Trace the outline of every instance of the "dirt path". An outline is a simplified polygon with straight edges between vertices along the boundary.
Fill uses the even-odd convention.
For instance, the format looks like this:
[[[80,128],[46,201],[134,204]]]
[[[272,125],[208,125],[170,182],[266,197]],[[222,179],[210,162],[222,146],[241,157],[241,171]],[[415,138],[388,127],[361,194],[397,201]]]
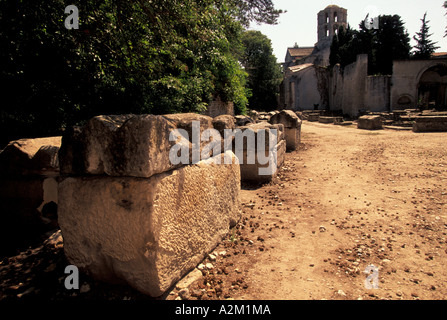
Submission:
[[[447,248],[446,243],[447,221],[447,133],[419,134],[386,130],[373,132],[343,127],[305,122],[302,129],[302,150],[287,154],[285,164],[280,170],[277,181],[263,186],[244,186],[242,193],[242,219],[229,235],[200,266],[202,273],[195,271],[197,278],[187,289],[175,288],[162,299],[239,299],[262,300],[357,299],[447,299]],[[125,286],[107,285],[81,274],[81,289],[74,292],[66,290],[63,285],[66,262],[61,238],[56,237],[46,244],[0,262],[0,300],[7,300],[43,298],[50,300],[82,299],[89,300],[143,300],[152,299]],[[379,289],[365,289],[366,275],[363,271],[371,264],[379,268]]]
[[[447,135],[443,133],[419,134],[387,130],[374,132],[336,126],[304,122],[303,127],[302,150],[289,154],[276,182],[259,188],[246,188],[242,191],[243,219],[233,234],[215,250],[216,259],[212,258],[213,269],[205,272],[207,276],[190,289],[193,295],[200,298],[271,299],[447,299],[447,248],[446,244],[447,220]],[[379,268],[379,289],[365,289],[365,270],[371,264]]]

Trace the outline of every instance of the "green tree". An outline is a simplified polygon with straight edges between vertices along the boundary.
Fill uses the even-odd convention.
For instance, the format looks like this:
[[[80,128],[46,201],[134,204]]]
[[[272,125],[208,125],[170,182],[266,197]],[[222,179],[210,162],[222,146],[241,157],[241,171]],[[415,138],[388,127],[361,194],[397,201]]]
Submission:
[[[392,74],[393,60],[409,59],[411,48],[409,35],[404,27],[404,23],[399,15],[381,15],[379,18],[379,28],[376,30],[372,29],[372,43],[370,55],[371,63],[369,69],[369,74]]]
[[[426,20],[426,12],[423,17],[420,32],[417,32],[413,39],[417,42],[416,46],[412,47],[416,50],[413,53],[413,58],[418,59],[429,59],[432,55],[439,47],[434,45],[437,43],[429,39],[433,35],[428,33],[430,28],[428,25],[429,21]]]
[[[338,39],[338,34],[334,35],[330,48],[330,52],[329,61],[330,66],[334,66],[337,64],[339,64],[341,59],[340,54],[340,43]],[[344,32],[340,30],[339,30],[339,32]]]
[[[98,114],[129,113],[164,113],[194,111],[202,111],[208,102],[216,96],[244,105],[248,102],[245,96],[245,74],[239,65],[234,50],[241,45],[242,26],[234,18],[232,9],[224,5],[218,6],[212,1],[201,1],[187,0],[180,2],[172,0],[136,1],[89,0],[78,4],[80,15],[80,30],[67,30],[64,26],[64,14],[65,4],[59,0],[49,0],[42,2],[29,1],[25,4],[19,0],[0,0],[0,82],[2,93],[2,106],[0,116],[0,130],[2,143],[20,137],[59,134],[64,127],[80,122]]]
[[[379,29],[367,29],[363,20],[359,26],[359,30],[351,30],[348,28],[345,32],[339,31],[338,40],[333,44],[335,53],[330,63],[340,63],[343,68],[349,64],[355,62],[357,54],[368,54],[369,61],[368,74],[392,74],[392,70],[393,60],[409,58],[411,49],[409,36],[399,15],[383,15],[379,17]]]
[[[0,0],[0,85],[2,96],[0,115],[0,144],[16,138],[60,134],[65,127],[82,122],[98,114],[200,112],[215,98],[234,102],[237,110],[242,113],[248,101],[245,87],[247,75],[237,59],[242,47],[243,25],[253,21],[265,23],[276,23],[281,10],[276,10],[270,0],[182,0],[138,0],[134,1],[114,0],[86,0],[76,4],[79,9],[80,21],[79,30],[66,30],[64,24],[66,3],[61,0],[31,1],[13,0]]]
[[[245,31],[242,40],[245,49],[240,58],[241,62],[249,76],[247,85],[251,93],[249,100],[249,107],[256,110],[270,111],[276,109],[279,86],[281,81],[281,70],[273,53],[271,41],[269,38],[258,31]]]
[[[334,35],[331,47],[329,61],[330,59],[330,65],[332,66],[338,63],[340,64],[342,68],[346,67],[347,65],[356,61],[357,54],[361,53],[358,49],[357,37],[358,31],[354,30],[349,26],[345,29],[344,27],[340,27],[337,34]]]
[[[238,20],[242,22],[245,27],[248,27],[252,21],[253,21],[259,24],[263,23],[270,24],[277,24],[280,14],[286,12],[280,9],[276,9],[274,5],[272,0],[229,0],[229,4],[237,8],[237,16]]]

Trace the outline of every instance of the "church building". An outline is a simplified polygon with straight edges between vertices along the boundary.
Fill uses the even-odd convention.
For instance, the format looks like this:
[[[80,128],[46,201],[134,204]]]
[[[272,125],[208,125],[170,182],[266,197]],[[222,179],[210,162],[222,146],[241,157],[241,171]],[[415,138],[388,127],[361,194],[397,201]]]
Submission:
[[[447,109],[447,53],[435,53],[430,60],[403,60],[393,61],[393,73],[389,75],[380,75],[376,76],[368,75],[368,54],[357,55],[357,61],[341,69],[339,65],[329,68],[330,47],[333,38],[341,27],[347,28],[348,11],[336,5],[330,5],[318,13],[317,17],[318,29],[318,42],[312,47],[301,47],[295,46],[287,49],[284,65],[284,79],[280,89],[280,108],[298,111],[314,109],[337,111],[355,118],[361,111],[382,112],[414,108],[420,105],[427,107],[435,107],[439,109]]]

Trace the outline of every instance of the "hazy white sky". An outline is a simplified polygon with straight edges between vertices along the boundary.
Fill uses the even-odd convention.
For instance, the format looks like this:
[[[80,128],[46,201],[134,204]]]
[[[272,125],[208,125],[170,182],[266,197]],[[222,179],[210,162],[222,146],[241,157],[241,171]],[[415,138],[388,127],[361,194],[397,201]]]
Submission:
[[[420,31],[422,17],[427,11],[427,17],[432,35],[431,39],[438,42],[437,46],[442,47],[437,50],[439,52],[447,52],[447,37],[443,37],[447,23],[446,9],[443,8],[444,0],[336,0],[332,1],[322,0],[273,0],[275,6],[279,9],[287,10],[287,13],[282,14],[279,20],[279,24],[274,26],[252,24],[250,29],[259,30],[271,39],[275,55],[279,63],[283,62],[285,57],[287,48],[293,46],[296,42],[300,46],[313,46],[317,41],[317,13],[332,3],[348,10],[348,22],[353,29],[358,29],[359,23],[365,18],[367,11],[372,12],[372,7],[380,14],[384,14],[389,15],[396,14],[400,15],[411,38],[411,45],[415,45],[415,41],[412,39],[416,32]]]

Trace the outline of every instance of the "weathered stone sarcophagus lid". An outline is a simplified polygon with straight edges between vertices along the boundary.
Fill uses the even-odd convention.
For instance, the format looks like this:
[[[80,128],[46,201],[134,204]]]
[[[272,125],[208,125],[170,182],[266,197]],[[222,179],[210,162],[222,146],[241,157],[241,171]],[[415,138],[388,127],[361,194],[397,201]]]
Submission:
[[[58,153],[61,143],[61,137],[45,137],[47,138],[26,139],[22,139],[10,142],[0,154],[0,175],[3,176],[31,175],[36,174],[36,175],[56,173],[59,171]]]
[[[61,175],[97,175],[143,177],[149,177],[179,167],[171,163],[169,153],[173,145],[179,142],[170,140],[170,133],[179,128],[187,132],[187,139],[192,144],[192,137],[193,123],[200,123],[200,135],[204,130],[213,129],[213,119],[207,116],[189,113],[189,114],[157,115],[136,115],[98,116],[93,118],[82,128],[72,128],[63,138],[63,144],[59,154],[61,166]]]
[[[293,111],[289,110],[284,110],[278,113],[277,113],[271,117],[269,122],[273,124],[283,124],[285,128],[297,128],[302,125],[301,124],[302,122],[300,118]]]
[[[367,116],[363,116],[358,119],[358,129],[373,130],[378,130],[383,129],[383,123],[381,117],[376,115],[369,115]]]
[[[214,128],[212,117],[195,114],[175,114],[162,116],[148,115],[100,116],[92,119],[82,128],[76,128],[64,136],[60,156],[63,175],[59,184],[59,223],[64,240],[64,249],[68,261],[97,279],[110,282],[123,281],[142,292],[155,297],[163,294],[177,281],[201,262],[229,232],[230,226],[234,226],[240,218],[240,168],[238,159],[230,149],[224,152],[218,147],[216,153],[196,163],[182,163],[175,165],[170,160],[171,146],[178,143],[177,138],[171,139],[171,132],[182,134],[182,146],[197,148],[197,135],[208,129],[219,130]],[[221,131],[234,126],[234,118],[220,118],[213,122]]]
[[[447,116],[422,116],[420,117],[416,117],[413,126],[413,131],[416,132],[447,132]]]

